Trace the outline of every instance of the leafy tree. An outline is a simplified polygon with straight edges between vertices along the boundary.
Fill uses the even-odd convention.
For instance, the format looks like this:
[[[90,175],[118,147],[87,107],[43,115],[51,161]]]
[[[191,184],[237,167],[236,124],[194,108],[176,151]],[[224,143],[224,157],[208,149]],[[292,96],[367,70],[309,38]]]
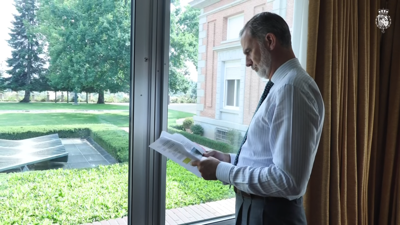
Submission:
[[[190,98],[191,98],[195,100],[197,99],[197,83],[193,82],[191,84],[190,94],[189,92]]]
[[[42,10],[40,14],[41,21],[43,21],[42,30],[46,35],[49,45],[50,69],[49,82],[55,89],[79,92],[83,91],[99,93],[98,104],[104,103],[104,91],[108,90],[113,93],[120,91],[129,91],[130,47],[130,3],[126,4],[124,1],[110,0],[98,0],[84,1],[72,0],[66,1],[42,0]]]
[[[186,62],[190,62],[197,66],[198,44],[198,17],[200,14],[200,10],[187,6],[184,9],[181,5],[179,0],[174,0],[171,12],[170,47],[169,84],[169,89],[170,93],[176,93],[181,92],[185,93],[190,89],[191,85],[188,79],[189,71],[186,66]]]
[[[2,77],[6,74],[3,73],[5,73],[4,66],[2,62],[0,62],[0,80],[1,82]],[[4,90],[4,88],[1,84],[0,82],[0,90],[0,91]]]
[[[45,69],[44,68],[45,61],[42,55],[43,51],[43,43],[40,34],[35,33],[35,29],[38,25],[36,14],[38,10],[37,3],[35,0],[15,0],[15,6],[18,14],[14,16],[13,27],[10,34],[11,38],[8,42],[12,49],[12,57],[7,60],[8,65],[11,69],[6,72],[11,76],[0,78],[0,86],[6,89],[10,89],[14,91],[25,90],[25,97],[19,102],[30,102],[30,95],[31,91],[41,91],[46,88],[46,84],[47,80],[44,76]]]

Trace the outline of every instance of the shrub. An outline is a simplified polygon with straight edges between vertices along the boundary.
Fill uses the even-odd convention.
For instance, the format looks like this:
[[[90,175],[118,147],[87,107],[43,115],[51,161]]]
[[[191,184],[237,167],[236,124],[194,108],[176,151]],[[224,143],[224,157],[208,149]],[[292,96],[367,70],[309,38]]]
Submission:
[[[170,97],[170,103],[178,103],[178,98],[176,97]]]
[[[14,94],[9,94],[5,96],[4,100],[7,101],[11,102],[18,101],[19,101],[19,97],[18,99],[17,96]]]
[[[185,131],[185,127],[184,129],[183,125],[173,125],[170,127],[177,129],[178,130]]]
[[[190,127],[192,128],[190,128],[193,133],[194,134],[198,135],[203,136],[204,132],[204,130],[202,126],[197,124],[195,124]]]
[[[181,95],[183,96],[178,96],[170,97],[170,103],[196,103],[197,99],[198,98],[193,98],[189,95]]]
[[[115,103],[116,101],[117,103],[116,98],[113,94],[108,94],[110,95],[105,95],[105,96],[104,98],[105,102],[111,103]]]
[[[183,122],[183,126],[185,129],[189,129],[193,124],[194,123],[193,118],[186,118]]]
[[[129,103],[130,102],[129,97],[123,97],[122,100],[123,103]]]
[[[240,131],[236,130],[229,130],[227,133],[227,138],[229,142],[231,145],[237,147],[235,148],[239,148],[241,143],[243,139],[243,137]]]

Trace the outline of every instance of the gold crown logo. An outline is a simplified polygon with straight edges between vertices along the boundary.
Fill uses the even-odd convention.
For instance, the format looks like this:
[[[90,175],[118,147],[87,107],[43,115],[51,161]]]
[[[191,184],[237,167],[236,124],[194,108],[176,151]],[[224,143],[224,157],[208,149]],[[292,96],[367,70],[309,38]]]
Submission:
[[[387,15],[389,11],[390,10],[384,9],[380,9],[382,10],[378,10],[379,14]]]

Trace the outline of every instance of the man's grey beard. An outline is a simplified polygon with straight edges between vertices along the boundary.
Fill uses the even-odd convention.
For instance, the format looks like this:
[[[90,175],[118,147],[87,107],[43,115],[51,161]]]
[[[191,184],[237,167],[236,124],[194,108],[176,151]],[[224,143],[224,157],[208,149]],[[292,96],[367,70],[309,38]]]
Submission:
[[[260,51],[261,53],[261,57],[260,62],[259,69],[257,72],[258,76],[262,78],[268,79],[268,76],[270,72],[271,66],[271,57],[268,52],[265,48],[263,44],[262,43]]]

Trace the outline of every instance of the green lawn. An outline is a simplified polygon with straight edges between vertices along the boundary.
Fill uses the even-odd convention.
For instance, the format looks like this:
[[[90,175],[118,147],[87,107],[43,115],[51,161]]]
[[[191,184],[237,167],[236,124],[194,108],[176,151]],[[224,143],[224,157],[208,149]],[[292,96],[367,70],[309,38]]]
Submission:
[[[64,125],[85,124],[97,124],[101,123],[98,117],[98,114],[88,113],[5,113],[0,115],[0,126],[25,126],[48,125]]]
[[[74,112],[56,113],[52,112],[48,113],[3,113],[2,114],[0,110],[0,126],[23,126],[46,125],[62,125],[85,124],[101,124],[103,123],[112,124],[119,127],[129,127],[129,112],[123,112],[119,111],[113,112],[84,112],[86,113],[78,112]],[[171,126],[176,124],[176,120],[181,118],[192,117],[194,114],[173,110],[168,110],[168,125]],[[20,110],[28,110],[32,108],[26,108]],[[0,106],[2,106],[1,102]]]
[[[176,120],[178,119],[190,117],[193,117],[195,114],[184,112],[173,110],[168,110],[168,126],[175,125],[176,125]]]
[[[68,113],[6,113],[0,114],[0,126],[25,126],[48,125],[63,125],[86,124],[101,124],[103,123],[112,124],[119,127],[129,127],[129,112],[99,113]]]
[[[115,112],[111,113],[101,113],[97,114],[97,116],[100,122],[103,123],[109,123],[119,127],[129,127],[129,112]]]
[[[78,105],[74,105],[70,103],[0,103],[0,111],[3,110],[129,110],[129,106],[128,104],[124,105],[102,104],[93,104],[79,103]]]

